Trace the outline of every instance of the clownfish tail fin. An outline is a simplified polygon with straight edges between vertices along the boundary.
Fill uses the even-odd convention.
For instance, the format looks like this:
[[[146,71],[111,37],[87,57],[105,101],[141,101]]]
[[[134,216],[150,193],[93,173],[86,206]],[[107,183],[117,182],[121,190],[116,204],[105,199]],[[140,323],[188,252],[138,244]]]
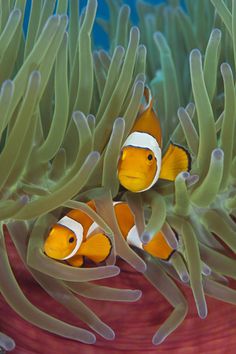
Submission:
[[[182,146],[171,142],[162,160],[162,166],[159,178],[164,179],[171,181],[174,181],[177,176],[180,172],[189,172],[191,169],[191,156],[188,150]]]
[[[187,161],[187,165],[186,170],[182,171],[185,172],[190,172],[192,167],[192,159],[190,153],[187,148],[186,148],[181,145],[174,143],[171,141],[170,143],[181,150],[182,150],[182,153],[184,153],[186,157]]]
[[[166,241],[164,236],[162,232],[161,231],[157,233],[156,234],[152,240],[145,245],[143,245],[143,249],[154,257],[167,261],[170,259],[175,250],[169,246],[169,245]]]
[[[101,233],[96,233],[98,234],[93,235],[86,240],[86,241],[82,243],[79,249],[77,254],[83,256],[87,257],[95,263],[99,263],[102,262],[106,260],[110,254],[112,247],[112,245],[110,239],[105,235]]]

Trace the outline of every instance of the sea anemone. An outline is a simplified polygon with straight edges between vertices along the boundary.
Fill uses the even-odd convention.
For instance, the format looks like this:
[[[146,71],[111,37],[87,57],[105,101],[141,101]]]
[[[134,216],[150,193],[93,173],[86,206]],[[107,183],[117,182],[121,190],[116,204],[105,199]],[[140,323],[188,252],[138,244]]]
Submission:
[[[110,48],[108,52],[104,50],[92,51],[91,33],[96,14],[97,0],[89,0],[86,8],[79,17],[79,1],[32,1],[27,32],[23,32],[25,0],[1,1],[0,34],[0,70],[1,92],[0,98],[1,166],[0,183],[1,187],[0,290],[7,303],[22,317],[31,323],[52,333],[88,344],[94,343],[96,338],[93,333],[60,320],[33,305],[25,296],[11,268],[4,235],[9,234],[25,266],[39,285],[55,300],[79,318],[93,330],[106,339],[114,339],[114,332],[75,294],[98,300],[131,302],[140,299],[140,290],[118,289],[91,282],[119,275],[120,269],[116,264],[118,256],[145,276],[175,309],[153,335],[153,344],[159,344],[182,323],[188,311],[188,302],[176,283],[181,282],[191,288],[200,319],[207,316],[206,294],[226,302],[236,304],[236,293],[230,283],[236,276],[234,254],[236,250],[236,199],[235,183],[236,175],[235,88],[234,76],[236,59],[236,5],[234,1],[185,1],[185,11],[179,5],[179,0],[155,6],[138,1],[137,6],[140,19],[141,41],[139,29],[131,26],[129,7],[113,0],[108,2],[111,12],[110,21],[98,20],[110,36]],[[145,83],[151,87],[164,134],[164,146],[171,140],[185,146],[191,153],[193,161],[191,173],[179,173],[174,183],[158,182],[151,190],[138,194],[127,192],[118,185],[117,164],[122,143],[129,133],[139,111]],[[79,208],[93,218],[111,239],[113,251],[105,265],[91,268],[75,268],[48,258],[43,252],[43,242],[49,228],[67,208]],[[116,220],[112,204],[113,200],[126,199],[132,209],[141,239],[146,243],[161,229],[168,242],[173,245],[173,229],[178,235],[179,240],[170,262],[163,262],[143,252],[131,248],[123,239]],[[0,333],[0,346],[6,350],[14,349],[14,340]],[[94,198],[98,213],[93,212],[84,202]]]

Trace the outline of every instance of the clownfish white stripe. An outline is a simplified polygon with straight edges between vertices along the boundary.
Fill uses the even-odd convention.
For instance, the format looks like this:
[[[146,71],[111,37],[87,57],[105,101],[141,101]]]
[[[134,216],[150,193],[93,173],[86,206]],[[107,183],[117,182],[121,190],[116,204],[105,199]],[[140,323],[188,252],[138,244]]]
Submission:
[[[83,226],[78,222],[71,218],[67,216],[65,216],[56,223],[63,226],[64,226],[71,230],[74,234],[76,238],[76,245],[72,252],[66,257],[62,259],[64,260],[68,259],[72,257],[76,254],[80,247],[83,239]]]
[[[99,225],[95,222],[93,222],[89,228],[87,234],[86,238],[88,238],[95,229],[99,228]]]
[[[157,168],[156,173],[152,182],[148,187],[148,188],[141,190],[141,192],[150,189],[157,181],[159,177],[161,169],[161,166],[162,156],[160,147],[156,139],[151,135],[147,133],[141,132],[134,132],[129,135],[124,144],[122,148],[126,147],[127,146],[132,146],[140,148],[146,148],[152,151],[156,159],[157,163]]]
[[[127,239],[128,244],[132,246],[134,246],[140,249],[143,249],[141,240],[140,240],[137,229],[136,225],[135,225],[129,230],[128,234]]]

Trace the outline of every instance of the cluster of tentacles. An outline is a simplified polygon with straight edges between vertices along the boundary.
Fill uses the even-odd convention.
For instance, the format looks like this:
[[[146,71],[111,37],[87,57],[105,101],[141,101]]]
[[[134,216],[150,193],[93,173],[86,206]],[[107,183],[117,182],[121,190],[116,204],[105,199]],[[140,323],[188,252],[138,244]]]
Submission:
[[[236,55],[236,3],[232,1],[185,1],[186,10],[181,9],[177,0],[154,7],[137,0],[137,7],[140,18],[141,41],[139,28],[131,26],[129,7],[116,0],[108,1],[111,13],[109,22],[100,19],[99,22],[109,34],[111,45],[109,52],[104,50],[92,51],[91,33],[96,14],[97,0],[89,0],[85,10],[79,17],[79,5],[77,1],[32,1],[27,33],[23,32],[25,0],[9,0],[1,2],[0,21],[0,132],[1,136],[0,173],[1,200],[0,205],[1,232],[0,243],[0,291],[4,298],[16,312],[31,323],[56,334],[86,343],[94,343],[96,339],[92,332],[68,324],[40,310],[28,301],[18,284],[9,263],[4,237],[7,228],[19,254],[31,274],[45,291],[105,339],[114,339],[114,331],[100,320],[75,294],[106,301],[137,301],[141,295],[140,290],[123,290],[100,286],[91,281],[117,276],[121,270],[115,265],[116,257],[120,257],[145,276],[166,298],[175,309],[153,336],[153,344],[159,344],[183,321],[188,311],[187,302],[175,282],[180,281],[191,287],[199,316],[204,319],[207,315],[206,294],[226,302],[236,304],[236,291],[229,286],[229,278],[235,279],[236,225],[236,129],[235,69]],[[165,145],[171,138],[174,142],[187,146],[193,158],[192,172],[179,174],[174,183],[160,182],[149,191],[139,194],[129,193],[120,188],[117,176],[117,163],[122,143],[131,129],[138,113],[145,83],[151,87],[162,126]],[[66,208],[80,208],[92,217],[111,239],[114,250],[105,265],[97,267],[77,269],[48,258],[43,252],[43,244],[48,228],[65,212]],[[177,250],[167,263],[130,248],[121,235],[112,206],[114,200],[126,199],[133,211],[140,238],[148,240],[161,228],[167,240]],[[4,334],[0,334],[0,346],[9,351],[14,347],[14,341]],[[93,212],[84,202],[94,198],[98,213]],[[174,243],[173,230],[178,233],[179,243]]]

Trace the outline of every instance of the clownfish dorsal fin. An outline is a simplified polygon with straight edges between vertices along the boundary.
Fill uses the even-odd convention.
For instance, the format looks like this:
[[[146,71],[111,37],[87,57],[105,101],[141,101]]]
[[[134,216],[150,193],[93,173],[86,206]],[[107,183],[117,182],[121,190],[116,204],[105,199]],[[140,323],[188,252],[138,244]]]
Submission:
[[[153,100],[150,89],[146,86],[144,90],[144,95],[147,102],[147,104],[144,108],[143,112],[140,114],[135,123],[133,127],[131,132],[141,132],[149,134],[154,137],[157,141],[160,147],[162,146],[162,136],[160,122],[153,108]]]
[[[88,215],[83,211],[79,209],[72,209],[67,215],[76,221],[82,224],[83,226],[83,223],[91,223],[92,221]],[[95,202],[92,200],[86,203],[89,207],[95,211],[96,211]]]
[[[159,178],[171,181],[174,181],[177,176],[180,172],[189,172],[191,168],[191,157],[189,152],[183,147],[179,145],[175,144],[171,142],[162,160],[162,165]]]
[[[144,92],[144,96],[147,104],[146,105],[144,108],[145,110],[149,110],[153,109],[153,99],[150,89],[146,86],[145,85]]]

